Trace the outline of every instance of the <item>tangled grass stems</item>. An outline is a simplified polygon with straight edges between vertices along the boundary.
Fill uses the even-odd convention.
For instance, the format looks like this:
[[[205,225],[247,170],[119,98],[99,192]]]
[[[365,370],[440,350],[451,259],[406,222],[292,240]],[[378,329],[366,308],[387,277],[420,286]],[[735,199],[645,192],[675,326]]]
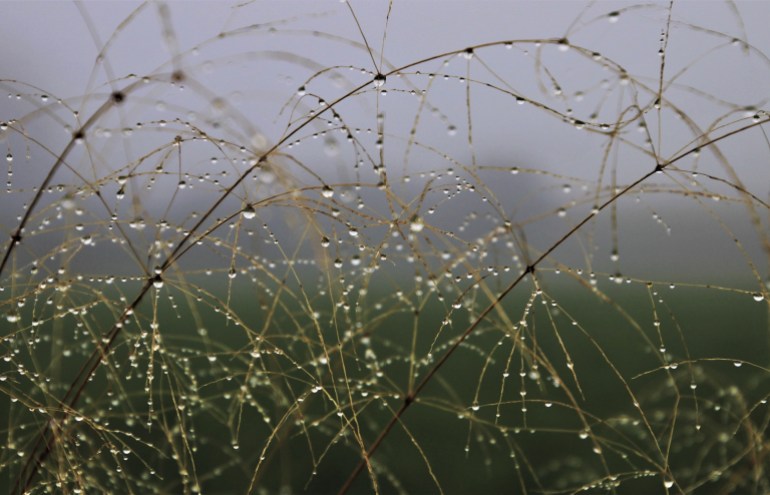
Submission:
[[[668,167],[695,151],[691,149],[679,155],[668,162],[656,164],[654,168],[629,185],[606,201],[579,222],[543,253],[530,265],[528,265],[520,275],[498,295],[496,299],[479,314],[473,322],[454,342],[437,362],[425,375],[417,386],[407,394],[400,409],[395,414],[366,452],[364,457],[341,488],[340,493],[346,493],[362,470],[368,463],[370,458],[395,425],[399,422],[401,417],[412,404],[420,393],[442,366],[487,316],[491,312],[505,299],[507,295],[519,285],[527,275],[534,274],[539,265],[546,259],[561,245],[590,221],[596,215],[609,206],[622,196],[637,188],[651,177],[663,171]],[[767,123],[770,119],[761,120],[713,139],[704,145],[708,146],[737,133],[742,132],[749,128]],[[636,400],[633,393],[629,390],[630,399]]]
[[[303,25],[312,15],[225,27],[188,49],[176,31],[172,6],[148,2],[127,13],[105,44],[88,8],[78,7],[98,52],[83,98],[64,98],[13,77],[0,82],[10,95],[0,131],[8,150],[7,210],[22,211],[1,221],[10,238],[0,264],[3,313],[1,389],[7,447],[0,460],[11,492],[292,492],[517,490],[549,493],[650,491],[689,493],[702,489],[761,493],[766,490],[767,313],[768,234],[762,172],[734,165],[745,159],[734,143],[763,158],[767,153],[765,100],[750,106],[691,77],[703,62],[735,47],[760,70],[768,70],[766,51],[733,4],[727,6],[740,34],[693,19],[672,1],[664,4],[585,7],[561,36],[500,38],[391,64],[384,56],[398,29],[399,4],[387,3],[380,51],[369,42],[370,11],[345,4],[356,30],[350,38]],[[607,55],[586,34],[638,12],[658,13],[659,49],[653,71]],[[169,59],[147,71],[116,77],[122,38],[136,39],[145,14],[159,20]],[[234,68],[239,83],[257,61],[262,73],[278,74],[299,90],[276,102],[221,77]],[[504,157],[527,148],[500,140],[499,123],[579,150],[572,155]],[[678,56],[676,30],[717,42],[686,62]],[[696,262],[705,245],[685,224],[704,221],[719,262]],[[666,262],[679,258],[673,241],[685,242],[697,274],[674,270]],[[719,307],[727,323],[692,317],[693,308],[678,298],[694,294],[704,313]],[[447,469],[443,448],[464,443],[464,460]],[[305,36],[328,49],[321,54],[293,42]],[[66,142],[47,134],[45,127],[67,130]],[[654,263],[634,245],[655,245]],[[234,43],[243,38],[262,43],[257,51]],[[637,218],[640,211],[653,217],[654,232]],[[254,4],[234,5],[232,13],[247,14]],[[742,338],[719,334],[720,324]],[[567,159],[571,169],[547,163]]]

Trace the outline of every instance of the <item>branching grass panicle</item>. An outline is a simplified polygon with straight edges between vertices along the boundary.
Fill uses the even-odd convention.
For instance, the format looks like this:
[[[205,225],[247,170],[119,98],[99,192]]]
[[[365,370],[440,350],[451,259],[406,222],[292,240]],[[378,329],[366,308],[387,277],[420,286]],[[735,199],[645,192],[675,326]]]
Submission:
[[[0,144],[6,149],[6,182],[0,195],[0,421],[0,482],[7,493],[525,493],[767,493],[770,374],[770,140],[767,135],[770,42],[765,25],[770,5],[760,2],[524,2],[240,2],[220,4],[148,1],[143,3],[7,3],[1,30],[17,41],[3,56]]]

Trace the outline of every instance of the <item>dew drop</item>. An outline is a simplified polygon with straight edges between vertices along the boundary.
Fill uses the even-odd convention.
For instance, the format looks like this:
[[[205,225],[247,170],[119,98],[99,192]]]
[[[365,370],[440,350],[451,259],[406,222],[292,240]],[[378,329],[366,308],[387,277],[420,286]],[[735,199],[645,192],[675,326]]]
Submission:
[[[146,226],[146,224],[142,218],[138,217],[133,220],[129,223],[129,227],[136,230],[143,230]]]
[[[620,12],[616,11],[614,11],[607,14],[608,21],[611,23],[615,23],[619,21]]]
[[[297,91],[297,95],[300,96],[300,97],[305,95],[306,93],[306,89],[304,85],[302,86],[300,86]]]
[[[423,230],[425,225],[424,226],[423,220],[416,215],[412,217],[410,224],[410,228],[411,232],[417,233],[422,231]]]
[[[373,83],[376,88],[380,88],[381,87],[385,84],[386,80],[386,76],[380,73],[378,73],[373,79]]]
[[[752,296],[754,301],[759,302],[765,301],[764,300],[764,295],[761,293],[754,293]]]
[[[249,220],[255,218],[256,214],[256,211],[252,205],[247,205],[242,211],[242,215],[245,219]]]
[[[327,199],[332,198],[334,194],[334,190],[329,186],[328,185],[324,185],[322,189],[322,196]]]

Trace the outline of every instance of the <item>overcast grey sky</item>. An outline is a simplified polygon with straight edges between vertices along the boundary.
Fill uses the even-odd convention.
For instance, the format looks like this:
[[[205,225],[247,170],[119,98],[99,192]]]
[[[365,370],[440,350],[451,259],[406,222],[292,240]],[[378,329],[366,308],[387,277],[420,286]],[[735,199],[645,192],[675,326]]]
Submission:
[[[388,18],[389,2],[351,1],[371,53],[361,47],[364,40],[347,5],[337,1],[169,2],[167,16],[158,3],[118,2],[15,2],[0,3],[0,76],[8,92],[64,99],[85,117],[113,91],[132,83],[128,75],[155,77],[181,67],[189,77],[185,92],[154,88],[142,93],[142,102],[121,119],[104,121],[118,126],[183,115],[200,123],[239,112],[245,120],[230,122],[250,146],[265,148],[282,136],[289,113],[281,110],[313,73],[324,67],[339,67],[307,83],[308,91],[330,100],[369,80],[376,71],[399,67],[436,54],[493,41],[567,38],[572,45],[586,48],[620,64],[637,82],[657,89],[660,67],[661,30],[665,28],[668,2],[478,1],[394,1]],[[676,79],[665,95],[703,129],[730,112],[730,105],[762,107],[766,103],[770,66],[763,54],[770,53],[770,2],[736,2],[737,12],[723,2],[675,2],[666,54],[666,80]],[[513,117],[481,91],[474,93],[474,153],[481,164],[541,168],[557,173],[595,181],[603,150],[599,142],[540,111]],[[477,50],[471,77],[494,83],[501,76],[515,91],[588,121],[593,110],[617,83],[617,75],[585,62],[573,50],[562,53],[554,46],[523,43],[510,53],[499,47]],[[441,112],[423,114],[423,138],[462,160],[468,160],[466,95],[454,81],[438,81],[431,91],[431,101]],[[387,133],[405,136],[414,118],[392,77],[388,98],[362,98],[341,108],[349,125],[376,128],[375,107],[385,112]],[[759,139],[724,142],[723,150],[745,183],[760,197],[768,197],[767,144]],[[649,119],[661,157],[670,157],[691,145],[692,133],[671,113]],[[52,150],[63,147],[76,124],[70,116],[56,120],[37,116],[24,122],[46,139]],[[318,156],[313,167],[328,180],[351,180],[350,155],[343,152]],[[0,102],[0,120],[16,119],[37,107],[49,108],[53,102],[26,104],[10,99]],[[620,179],[629,181],[654,164],[630,153],[618,172]],[[408,70],[439,71],[464,77],[465,62],[453,56],[448,67],[435,62]],[[16,178],[17,184],[33,186],[47,169],[43,161]],[[19,213],[19,196],[1,200],[5,212]],[[543,94],[551,76],[560,84],[563,95]],[[721,170],[704,155],[700,170]],[[461,131],[455,140],[445,138],[449,125]],[[130,153],[113,147],[100,150],[108,160],[112,153]],[[543,193],[533,203],[559,204]],[[639,92],[639,104],[650,103],[653,95]],[[617,105],[598,115],[618,117]],[[103,59],[96,61],[99,50],[109,42]],[[5,141],[18,155],[20,143]],[[411,76],[425,89],[425,77]],[[435,165],[414,163],[415,170]],[[744,40],[757,49],[744,51]],[[314,30],[329,34],[325,37],[312,36]],[[69,128],[60,132],[69,117]]]

